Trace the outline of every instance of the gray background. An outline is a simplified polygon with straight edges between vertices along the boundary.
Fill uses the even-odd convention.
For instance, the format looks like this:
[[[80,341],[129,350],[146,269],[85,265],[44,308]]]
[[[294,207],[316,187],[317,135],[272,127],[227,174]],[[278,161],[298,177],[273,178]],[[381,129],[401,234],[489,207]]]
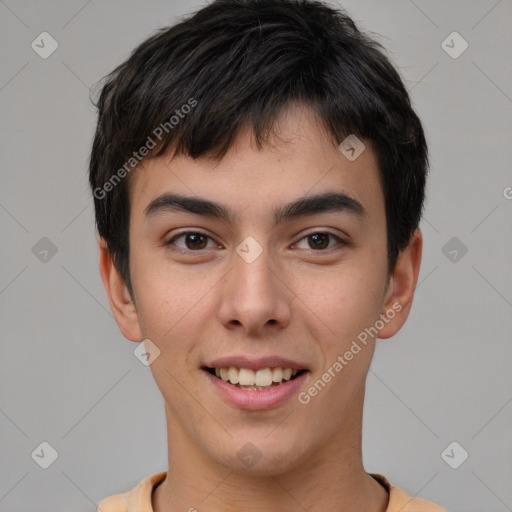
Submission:
[[[95,110],[89,100],[89,87],[127,57],[133,48],[159,28],[202,5],[200,1],[44,1],[0,0],[1,74],[0,78],[1,156],[0,225],[3,246],[0,273],[1,342],[0,375],[0,511],[92,511],[104,496],[128,490],[145,476],[167,469],[164,405],[150,372],[132,353],[138,345],[123,339],[112,317],[98,271],[92,202],[87,186],[86,166],[95,122]],[[410,493],[439,503],[453,511],[512,511],[512,314],[512,274],[511,255],[512,193],[511,154],[512,1],[508,0],[441,1],[395,0],[386,2],[353,0],[341,2],[362,28],[376,32],[400,70],[427,133],[432,162],[425,219],[422,224],[425,246],[417,294],[409,322],[394,339],[380,341],[368,380],[363,443],[366,470],[383,474]],[[42,31],[49,32],[60,47],[44,60],[30,46]],[[470,44],[459,58],[451,57],[440,44],[455,30]],[[49,469],[42,469],[31,455],[46,440],[59,454]],[[455,470],[440,455],[453,440],[461,446],[448,451],[452,464],[459,462],[463,448],[470,457]],[[461,40],[448,40],[452,53],[461,49]],[[58,251],[53,252],[44,237],[49,238]]]

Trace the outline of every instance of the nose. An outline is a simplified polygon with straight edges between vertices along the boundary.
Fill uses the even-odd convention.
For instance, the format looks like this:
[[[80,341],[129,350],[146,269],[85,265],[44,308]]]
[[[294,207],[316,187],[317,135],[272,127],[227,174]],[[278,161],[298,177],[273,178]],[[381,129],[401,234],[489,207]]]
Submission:
[[[222,324],[229,330],[240,329],[245,336],[265,336],[287,327],[290,321],[291,313],[291,305],[294,295],[289,286],[285,281],[283,274],[271,261],[268,251],[265,249],[253,262],[248,262],[237,253],[233,253],[233,261],[231,270],[223,280],[221,300],[218,315]]]

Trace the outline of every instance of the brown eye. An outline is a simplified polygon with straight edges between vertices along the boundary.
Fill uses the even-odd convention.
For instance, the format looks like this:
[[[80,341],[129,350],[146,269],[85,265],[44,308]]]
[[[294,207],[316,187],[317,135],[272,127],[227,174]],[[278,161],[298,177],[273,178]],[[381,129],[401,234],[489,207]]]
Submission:
[[[165,245],[173,245],[180,249],[191,251],[198,251],[207,248],[208,240],[212,239],[206,235],[202,233],[196,232],[185,232],[177,235],[170,239]],[[185,242],[184,243],[178,244],[175,242],[181,239]]]
[[[325,249],[329,244],[329,235],[325,233],[316,233],[307,237],[311,243],[308,245],[313,249]]]
[[[296,245],[300,249],[308,249],[316,251],[322,251],[326,249],[333,249],[336,245],[335,243],[331,243],[332,241],[337,242],[340,248],[344,246],[348,245],[345,241],[338,236],[332,233],[328,232],[316,232],[308,235],[302,238]],[[301,246],[304,240],[307,240],[307,247]]]
[[[207,237],[204,235],[196,233],[190,234],[185,234],[185,245],[190,249],[201,249],[205,248],[206,244]]]

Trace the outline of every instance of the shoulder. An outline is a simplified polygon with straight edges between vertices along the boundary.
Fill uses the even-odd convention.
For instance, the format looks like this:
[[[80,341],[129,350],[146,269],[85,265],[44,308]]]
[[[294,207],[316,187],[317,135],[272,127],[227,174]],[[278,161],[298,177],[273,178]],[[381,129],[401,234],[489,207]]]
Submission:
[[[412,497],[404,490],[396,486],[390,484],[385,476],[371,472],[371,476],[379,482],[389,492],[389,502],[386,512],[448,512],[444,508],[436,504],[421,498]]]
[[[141,480],[137,485],[127,492],[110,496],[103,499],[97,504],[97,512],[153,512],[151,503],[151,499],[153,488],[166,477],[167,472],[160,472],[149,476]]]
[[[390,506],[393,502],[393,508],[389,508],[387,512],[394,512],[399,510],[402,512],[448,512],[444,508],[439,505],[418,497],[411,497],[402,489],[395,486],[391,486],[390,497]]]

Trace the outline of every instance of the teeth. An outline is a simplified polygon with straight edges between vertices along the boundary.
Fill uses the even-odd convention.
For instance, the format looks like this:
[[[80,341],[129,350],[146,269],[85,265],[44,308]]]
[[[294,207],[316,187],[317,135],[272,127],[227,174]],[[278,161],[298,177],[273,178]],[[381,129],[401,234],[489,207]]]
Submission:
[[[231,383],[236,384],[239,382],[239,373],[236,367],[230,367],[228,371],[228,378]]]
[[[273,382],[281,382],[283,377],[283,372],[282,368],[274,368],[272,374],[272,378]]]
[[[273,375],[271,369],[267,368],[263,369],[261,369],[256,371],[255,376],[255,385],[258,386],[269,386],[272,384],[273,380]]]
[[[297,374],[299,370],[290,368],[265,368],[254,371],[252,369],[242,368],[231,367],[227,368],[215,368],[215,375],[225,381],[240,387],[247,387],[247,389],[253,389],[268,388],[274,383],[280,383],[284,380],[287,381]]]
[[[239,370],[238,381],[239,385],[249,386],[253,386],[255,383],[255,374],[253,370],[243,368]]]

